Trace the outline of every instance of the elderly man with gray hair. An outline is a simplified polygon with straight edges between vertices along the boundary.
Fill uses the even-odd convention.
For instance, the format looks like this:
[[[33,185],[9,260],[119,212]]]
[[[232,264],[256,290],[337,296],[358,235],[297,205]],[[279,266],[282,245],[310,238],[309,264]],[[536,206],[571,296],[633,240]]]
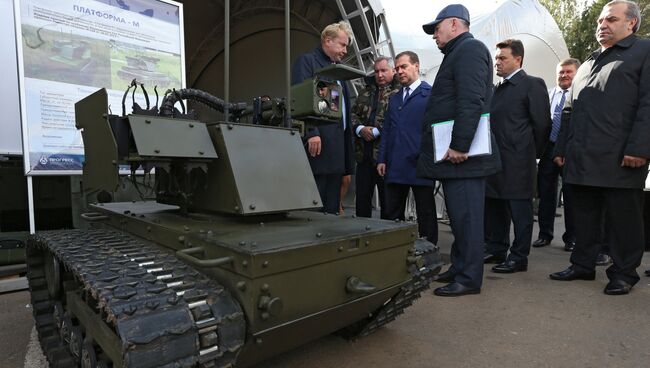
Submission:
[[[327,124],[318,126],[306,126],[305,145],[307,154],[323,205],[323,211],[327,213],[338,213],[340,204],[340,192],[343,176],[350,174],[354,171],[354,162],[349,95],[347,86],[344,82],[340,82],[343,87],[343,95],[342,106],[343,118],[340,124]],[[315,76],[315,71],[333,63],[339,63],[347,53],[347,47],[351,44],[352,30],[347,22],[340,22],[327,25],[321,33],[320,45],[313,51],[301,55],[296,61],[292,69],[292,84],[297,84]]]
[[[564,166],[564,180],[572,186],[576,244],[570,260],[572,265],[566,270],[549,275],[552,280],[594,280],[596,259],[598,254],[597,233],[593,228],[604,211],[612,239],[610,251],[613,264],[606,270],[609,281],[603,292],[609,295],[627,294],[640,279],[635,269],[640,265],[644,249],[643,220],[643,192],[650,154],[650,52],[650,40],[638,38],[635,34],[639,27],[641,19],[638,5],[632,1],[614,0],[605,5],[597,21],[596,36],[601,48],[593,53],[578,70],[563,111],[560,135],[555,148],[555,163]]]

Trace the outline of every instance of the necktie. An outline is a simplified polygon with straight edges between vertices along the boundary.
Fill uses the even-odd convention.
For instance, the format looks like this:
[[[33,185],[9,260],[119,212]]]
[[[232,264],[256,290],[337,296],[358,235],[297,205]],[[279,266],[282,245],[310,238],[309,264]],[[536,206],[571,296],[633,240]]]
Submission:
[[[552,119],[552,128],[550,138],[551,142],[556,142],[559,134],[561,122],[561,114],[565,101],[567,90],[563,90],[560,100],[556,105],[554,111]]]
[[[403,103],[407,100],[410,94],[410,88],[408,87],[405,88],[405,93],[403,99]]]

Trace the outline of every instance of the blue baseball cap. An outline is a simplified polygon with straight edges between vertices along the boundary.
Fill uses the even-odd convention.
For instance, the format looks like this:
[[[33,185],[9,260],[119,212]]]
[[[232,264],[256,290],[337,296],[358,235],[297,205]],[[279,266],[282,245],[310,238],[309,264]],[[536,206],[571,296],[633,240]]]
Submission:
[[[465,21],[469,24],[470,20],[469,12],[467,8],[460,4],[451,4],[442,9],[437,16],[435,20],[422,26],[425,33],[430,34],[434,34],[437,24],[445,19],[450,18],[457,18],[461,19]]]

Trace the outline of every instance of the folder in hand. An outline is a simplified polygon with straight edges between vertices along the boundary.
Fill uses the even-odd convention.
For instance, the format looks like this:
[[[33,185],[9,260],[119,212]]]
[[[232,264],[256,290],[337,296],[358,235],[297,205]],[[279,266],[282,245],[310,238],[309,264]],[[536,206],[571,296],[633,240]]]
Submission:
[[[490,124],[490,114],[486,113],[481,116],[473,139],[468,153],[469,157],[492,154]],[[447,152],[450,146],[454,124],[454,120],[450,120],[432,124],[432,132],[434,155],[435,163],[440,162]]]

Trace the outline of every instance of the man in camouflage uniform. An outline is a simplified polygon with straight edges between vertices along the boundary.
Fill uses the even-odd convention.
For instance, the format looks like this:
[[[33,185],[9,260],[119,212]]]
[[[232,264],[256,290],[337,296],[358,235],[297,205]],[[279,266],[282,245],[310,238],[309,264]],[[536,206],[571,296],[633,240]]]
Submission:
[[[359,94],[351,111],[351,116],[355,141],[355,151],[357,164],[356,177],[356,215],[360,217],[371,217],[372,211],[372,200],[375,184],[378,188],[381,213],[381,218],[386,218],[385,211],[384,182],[376,170],[378,149],[381,135],[382,125],[389,98],[401,88],[395,77],[394,65],[392,59],[385,57],[378,57],[374,63],[374,83],[368,83],[365,89]]]

